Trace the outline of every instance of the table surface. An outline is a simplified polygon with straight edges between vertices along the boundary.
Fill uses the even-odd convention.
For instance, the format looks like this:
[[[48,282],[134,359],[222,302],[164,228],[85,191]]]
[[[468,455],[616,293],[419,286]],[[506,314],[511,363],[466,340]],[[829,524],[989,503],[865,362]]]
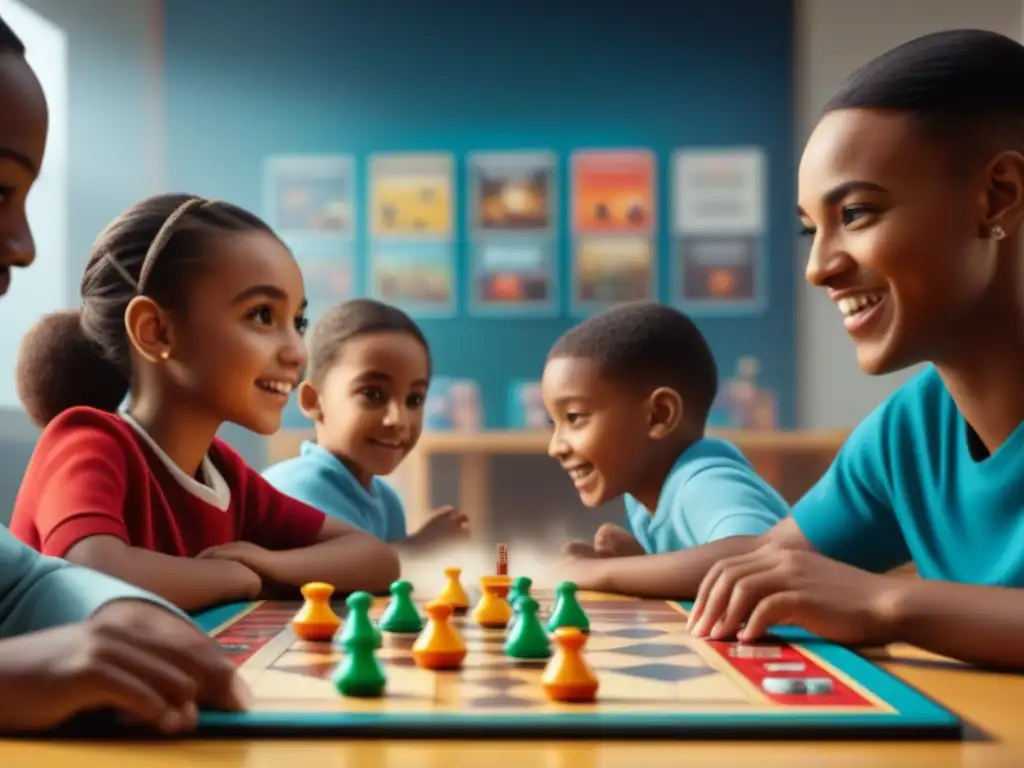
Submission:
[[[885,766],[910,766],[983,768],[1024,765],[1024,720],[1019,709],[1024,701],[1024,676],[978,671],[904,647],[894,647],[882,665],[957,713],[969,725],[962,742],[861,743],[837,742],[672,742],[429,741],[235,740],[146,743],[70,743],[0,740],[0,766],[103,768],[144,764],[147,768],[216,766],[332,768],[503,768],[605,768],[638,765],[638,761],[650,760],[659,766],[677,764],[696,766],[750,765],[756,768],[831,766],[878,768]]]

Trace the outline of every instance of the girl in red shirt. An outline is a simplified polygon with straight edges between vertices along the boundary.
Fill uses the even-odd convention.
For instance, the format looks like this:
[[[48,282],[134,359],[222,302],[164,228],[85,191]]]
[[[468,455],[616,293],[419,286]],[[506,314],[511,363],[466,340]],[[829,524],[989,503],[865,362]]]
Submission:
[[[11,532],[39,551],[100,570],[151,591],[187,610],[292,590],[310,581],[326,581],[343,593],[359,590],[383,593],[400,572],[396,553],[383,543],[275,490],[216,434],[226,421],[267,436],[279,428],[282,410],[306,363],[303,275],[289,250],[262,220],[230,204],[179,194],[165,194],[141,201],[108,226],[96,241],[81,283],[81,308],[47,315],[24,337],[18,364],[18,392],[30,417],[44,429],[23,479],[11,523]]]

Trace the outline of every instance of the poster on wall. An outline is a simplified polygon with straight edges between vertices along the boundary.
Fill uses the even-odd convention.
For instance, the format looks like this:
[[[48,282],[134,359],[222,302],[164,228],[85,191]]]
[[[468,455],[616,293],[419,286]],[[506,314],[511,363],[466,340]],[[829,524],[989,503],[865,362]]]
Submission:
[[[346,242],[320,239],[298,239],[287,241],[302,271],[308,304],[307,315],[310,325],[314,324],[330,306],[355,298],[358,294],[358,278],[355,251],[351,244]]]
[[[354,159],[351,155],[285,156],[269,157],[265,167],[265,215],[269,223],[284,239],[328,238],[352,241],[355,235],[354,178]]]
[[[678,150],[673,157],[671,289],[672,302],[691,314],[745,315],[763,312],[767,305],[766,224],[766,157],[758,148]]]
[[[575,153],[571,159],[572,293],[571,307],[573,314],[585,314],[621,302],[656,298],[657,294],[657,259],[654,241],[656,229],[656,163],[654,154],[644,150],[589,150]]]
[[[556,231],[556,156],[548,152],[497,152],[471,154],[468,159],[468,228],[470,233],[469,308],[473,314],[550,315],[558,312]]]
[[[453,159],[450,154],[398,154],[376,155],[370,158],[369,175],[370,294],[378,299],[395,305],[416,316],[451,316],[456,312],[455,289],[454,206]]]

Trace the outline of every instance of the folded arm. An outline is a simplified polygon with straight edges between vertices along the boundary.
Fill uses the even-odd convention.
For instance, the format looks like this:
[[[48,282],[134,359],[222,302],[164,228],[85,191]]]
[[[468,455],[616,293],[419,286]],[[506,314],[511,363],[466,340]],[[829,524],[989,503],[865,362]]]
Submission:
[[[371,535],[332,518],[326,517],[316,543],[309,546],[274,551],[267,550],[259,555],[254,567],[264,578],[283,586],[296,588],[313,581],[322,581],[333,585],[338,592],[345,594],[355,591],[365,591],[375,594],[385,594],[392,582],[399,578],[400,566],[397,553],[388,545]]]
[[[237,600],[251,599],[257,596],[262,585],[258,575],[242,563],[231,560],[205,560],[174,556],[130,546],[114,536],[98,535],[82,539],[68,550],[66,557],[69,561],[102,572],[160,596],[185,611],[194,611]]]

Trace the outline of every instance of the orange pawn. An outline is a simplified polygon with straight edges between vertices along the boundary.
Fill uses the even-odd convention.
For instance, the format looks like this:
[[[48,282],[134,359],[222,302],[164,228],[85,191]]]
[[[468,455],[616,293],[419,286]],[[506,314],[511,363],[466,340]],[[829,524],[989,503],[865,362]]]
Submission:
[[[308,641],[330,641],[340,626],[342,621],[331,608],[330,599],[334,591],[334,586],[321,582],[312,582],[303,586],[301,592],[305,600],[301,609],[296,613],[291,622],[292,630],[298,638]]]
[[[474,620],[481,626],[487,628],[505,628],[512,617],[513,613],[512,607],[506,599],[512,582],[508,577],[498,576],[482,576],[480,580],[482,596],[473,613]]]
[[[597,677],[590,668],[583,657],[583,647],[586,642],[586,636],[577,627],[562,627],[555,630],[554,639],[557,647],[553,656],[546,666],[541,678],[541,683],[548,698],[554,701],[565,702],[589,702],[595,699],[599,684]]]
[[[438,601],[447,602],[452,606],[453,612],[457,615],[462,615],[469,609],[469,598],[462,586],[460,581],[461,569],[457,567],[448,567],[443,570],[447,579],[445,585],[437,599]]]
[[[467,653],[467,647],[456,629],[449,621],[452,614],[451,604],[440,601],[434,601],[426,606],[425,610],[428,618],[427,625],[412,646],[412,656],[418,667],[434,670],[459,669]]]

